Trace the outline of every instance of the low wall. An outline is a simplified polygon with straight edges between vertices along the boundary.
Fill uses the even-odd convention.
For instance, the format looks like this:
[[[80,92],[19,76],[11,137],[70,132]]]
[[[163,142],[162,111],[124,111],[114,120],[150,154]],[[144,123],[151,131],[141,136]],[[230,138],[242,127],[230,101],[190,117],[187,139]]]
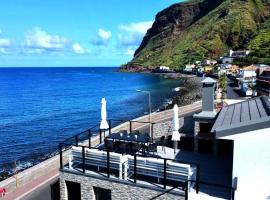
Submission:
[[[81,190],[81,199],[84,200],[95,199],[95,196],[93,187],[96,187],[109,190],[111,191],[111,199],[125,200],[128,199],[151,199],[161,195],[159,199],[174,199],[185,200],[183,191],[179,191],[179,189],[176,189],[168,193],[164,194],[165,190],[157,186],[151,186],[139,184],[135,184],[131,182],[125,182],[117,180],[108,179],[100,177],[98,178],[87,176],[62,172],[60,174],[60,188],[61,200],[68,200],[66,182],[67,181],[75,182],[80,184]]]

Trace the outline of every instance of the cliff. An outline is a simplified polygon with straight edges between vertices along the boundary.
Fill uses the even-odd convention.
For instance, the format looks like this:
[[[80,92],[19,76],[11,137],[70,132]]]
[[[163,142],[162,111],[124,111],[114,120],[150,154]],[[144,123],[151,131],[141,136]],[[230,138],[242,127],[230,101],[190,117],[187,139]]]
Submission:
[[[239,50],[248,48],[254,51],[260,51],[259,54],[266,59],[270,57],[269,50],[266,46],[270,41],[269,31],[270,17],[270,0],[208,0],[198,1],[191,1],[175,4],[158,13],[152,26],[147,32],[143,39],[141,44],[134,54],[134,58],[130,62],[123,66],[124,70],[142,71],[153,68],[157,66],[164,65],[177,69],[181,68],[186,63],[209,58],[216,59],[227,54],[229,49]]]

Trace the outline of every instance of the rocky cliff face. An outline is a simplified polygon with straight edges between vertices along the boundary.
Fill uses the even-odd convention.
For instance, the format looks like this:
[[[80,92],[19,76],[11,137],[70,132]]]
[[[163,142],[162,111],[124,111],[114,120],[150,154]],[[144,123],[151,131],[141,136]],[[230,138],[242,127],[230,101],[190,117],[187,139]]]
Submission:
[[[224,0],[212,0],[213,3],[209,3],[209,1],[195,2],[191,2],[175,4],[158,13],[154,22],[151,29],[149,29],[142,42],[139,48],[135,51],[135,56],[147,45],[150,39],[161,34],[160,39],[163,39],[176,36],[178,35],[192,24],[195,22],[214,8],[220,4]]]
[[[196,0],[183,3],[175,4],[158,13],[152,27],[147,32],[140,46],[136,51],[132,61],[125,65],[124,69],[135,69],[139,66],[139,70],[150,69],[160,65],[164,65],[179,69],[183,64],[197,60],[201,60],[207,58],[217,58],[227,53],[228,49],[241,49],[249,47],[249,42],[253,40],[263,24],[269,21],[270,0],[208,0],[200,1]]]

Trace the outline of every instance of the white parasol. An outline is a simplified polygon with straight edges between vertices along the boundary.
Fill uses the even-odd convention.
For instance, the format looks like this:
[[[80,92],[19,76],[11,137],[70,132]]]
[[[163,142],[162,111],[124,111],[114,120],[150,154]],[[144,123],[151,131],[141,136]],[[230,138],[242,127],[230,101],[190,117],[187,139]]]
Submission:
[[[107,120],[106,104],[106,102],[105,98],[102,98],[101,105],[101,118],[100,129],[103,130],[108,129],[109,127]]]
[[[179,125],[178,111],[178,107],[175,103],[173,110],[174,114],[173,119],[173,126],[172,141],[174,141],[174,149],[175,151],[176,147],[177,142],[175,141],[180,141]]]

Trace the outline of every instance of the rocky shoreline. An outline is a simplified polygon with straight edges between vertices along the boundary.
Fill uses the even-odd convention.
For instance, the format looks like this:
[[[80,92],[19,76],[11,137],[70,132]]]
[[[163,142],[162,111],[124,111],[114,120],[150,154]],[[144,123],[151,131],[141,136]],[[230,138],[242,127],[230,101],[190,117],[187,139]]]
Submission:
[[[175,91],[177,92],[176,96],[171,99],[167,104],[163,106],[160,110],[161,111],[173,108],[173,105],[176,104],[179,106],[183,106],[194,103],[195,102],[201,100],[202,96],[202,92],[201,87],[202,87],[201,80],[202,82],[202,77],[198,77],[194,75],[190,75],[178,73],[167,73],[165,74],[153,74],[156,75],[160,75],[165,77],[163,78],[178,79],[182,79],[183,81],[183,85],[177,88],[179,90]]]

